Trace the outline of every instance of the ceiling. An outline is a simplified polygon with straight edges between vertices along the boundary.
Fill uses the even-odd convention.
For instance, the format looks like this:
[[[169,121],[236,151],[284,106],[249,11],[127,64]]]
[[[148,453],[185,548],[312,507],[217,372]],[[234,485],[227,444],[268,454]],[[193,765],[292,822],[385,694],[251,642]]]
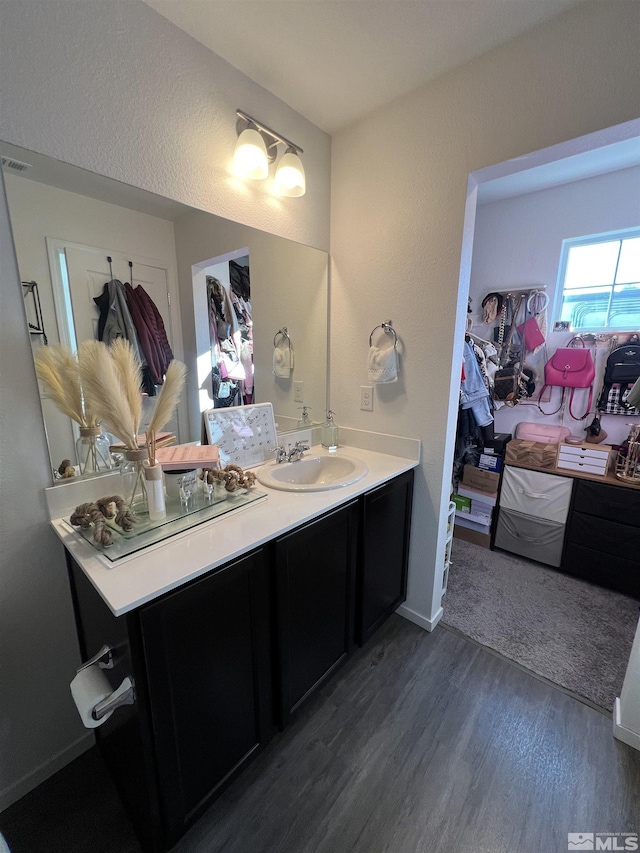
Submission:
[[[579,4],[580,0],[182,0],[144,0],[150,6],[329,134],[423,84]]]

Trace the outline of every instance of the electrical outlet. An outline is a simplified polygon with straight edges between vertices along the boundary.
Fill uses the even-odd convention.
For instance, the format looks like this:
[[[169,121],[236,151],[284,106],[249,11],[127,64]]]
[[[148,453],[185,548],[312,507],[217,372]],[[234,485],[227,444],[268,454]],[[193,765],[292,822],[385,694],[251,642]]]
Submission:
[[[303,380],[298,380],[293,382],[294,394],[294,402],[304,403],[303,386]]]
[[[373,386],[361,386],[361,399],[360,406],[361,410],[369,411],[373,410]]]

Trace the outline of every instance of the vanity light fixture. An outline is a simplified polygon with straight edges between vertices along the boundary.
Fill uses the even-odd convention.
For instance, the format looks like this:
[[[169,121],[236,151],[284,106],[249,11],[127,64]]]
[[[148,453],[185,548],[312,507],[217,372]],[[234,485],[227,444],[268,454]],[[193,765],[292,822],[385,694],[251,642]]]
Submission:
[[[267,178],[269,163],[276,159],[278,143],[287,147],[277,167],[274,180],[278,194],[290,197],[298,197],[304,195],[306,187],[305,172],[299,155],[303,153],[303,149],[239,109],[235,111],[238,117],[236,128],[238,136],[234,154],[234,169],[239,176],[249,179],[258,180]]]

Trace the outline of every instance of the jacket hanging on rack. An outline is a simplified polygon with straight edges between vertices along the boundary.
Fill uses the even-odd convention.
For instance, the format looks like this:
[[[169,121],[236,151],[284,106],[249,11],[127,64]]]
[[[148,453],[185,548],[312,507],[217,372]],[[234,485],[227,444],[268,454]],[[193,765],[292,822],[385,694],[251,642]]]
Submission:
[[[162,318],[154,302],[140,284],[134,288],[128,283],[124,284],[128,306],[149,368],[151,379],[155,385],[163,384],[165,374],[173,357]]]

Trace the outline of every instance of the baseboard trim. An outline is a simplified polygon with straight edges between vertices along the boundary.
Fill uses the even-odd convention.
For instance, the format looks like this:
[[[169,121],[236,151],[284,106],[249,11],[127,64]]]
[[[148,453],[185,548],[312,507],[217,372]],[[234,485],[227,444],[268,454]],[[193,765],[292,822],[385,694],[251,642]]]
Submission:
[[[621,714],[620,699],[616,698],[614,703],[613,724],[613,733],[615,738],[625,743],[635,749],[640,751],[640,734],[624,727],[621,722]]]
[[[50,759],[40,765],[34,770],[25,775],[0,793],[0,812],[3,811],[82,754],[94,744],[94,737],[88,732]]]
[[[430,632],[434,630],[442,617],[443,613],[443,609],[440,607],[433,618],[434,619],[429,619],[421,614],[420,614],[403,604],[396,611],[397,614],[417,625]]]

